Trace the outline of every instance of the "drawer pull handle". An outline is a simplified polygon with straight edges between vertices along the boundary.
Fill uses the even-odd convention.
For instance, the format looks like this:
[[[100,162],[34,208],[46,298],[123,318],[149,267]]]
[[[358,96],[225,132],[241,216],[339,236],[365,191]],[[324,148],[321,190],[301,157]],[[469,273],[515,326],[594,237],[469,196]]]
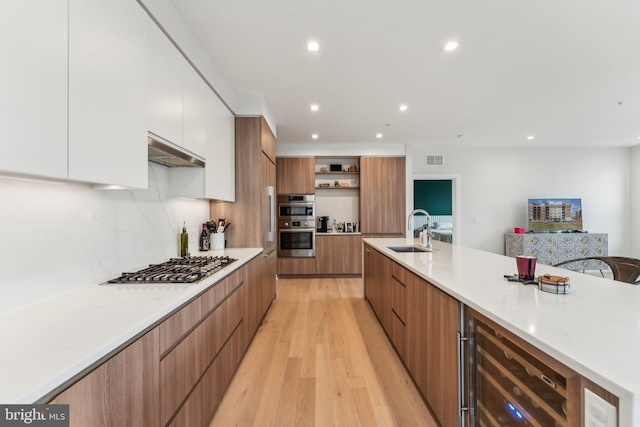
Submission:
[[[554,389],[556,388],[556,384],[555,383],[552,379],[547,376],[541,373],[540,378],[551,387]]]
[[[505,350],[504,353],[505,357],[509,360],[513,359],[512,358]]]

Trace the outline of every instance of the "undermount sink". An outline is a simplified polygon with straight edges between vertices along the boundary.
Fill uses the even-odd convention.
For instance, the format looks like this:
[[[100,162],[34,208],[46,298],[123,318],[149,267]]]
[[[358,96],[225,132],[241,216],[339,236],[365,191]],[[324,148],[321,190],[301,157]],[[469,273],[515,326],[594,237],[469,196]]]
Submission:
[[[434,251],[433,249],[421,248],[422,247],[412,246],[389,246],[388,248],[396,252],[430,252]]]

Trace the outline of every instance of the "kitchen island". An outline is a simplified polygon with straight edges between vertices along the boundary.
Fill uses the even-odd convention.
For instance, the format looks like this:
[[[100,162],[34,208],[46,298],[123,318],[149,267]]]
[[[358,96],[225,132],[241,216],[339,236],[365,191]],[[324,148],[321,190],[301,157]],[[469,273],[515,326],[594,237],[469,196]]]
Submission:
[[[0,403],[45,403],[60,392],[167,319],[182,307],[201,296],[233,273],[243,268],[262,252],[262,248],[246,248],[211,251],[192,255],[220,256],[227,255],[238,260],[196,284],[96,284],[34,304],[0,314],[0,340],[2,347],[0,354]]]
[[[368,246],[427,282],[468,308],[478,313],[614,395],[618,398],[618,425],[623,427],[640,425],[640,370],[636,359],[640,347],[640,287],[544,265],[538,265],[536,275],[547,274],[569,277],[571,286],[569,295],[558,295],[539,291],[536,286],[526,286],[516,282],[509,282],[503,277],[516,272],[515,259],[508,257],[434,241],[434,252],[411,253],[395,252],[388,247],[407,245],[406,239],[388,239],[364,238],[365,252]],[[367,280],[365,259],[365,285]]]

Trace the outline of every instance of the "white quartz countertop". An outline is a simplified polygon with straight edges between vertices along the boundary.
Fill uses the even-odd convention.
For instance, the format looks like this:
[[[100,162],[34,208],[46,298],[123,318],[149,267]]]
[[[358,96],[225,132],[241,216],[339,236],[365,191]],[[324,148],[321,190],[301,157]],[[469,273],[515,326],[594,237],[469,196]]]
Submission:
[[[507,281],[503,275],[517,273],[515,258],[513,258],[436,241],[432,243],[436,251],[423,253],[397,253],[387,246],[404,246],[408,242],[403,238],[390,239],[366,238],[362,240],[425,279],[456,299],[499,324],[584,376],[617,395],[620,400],[620,426],[640,426],[640,313],[640,287],[599,277],[544,265],[537,265],[536,276],[546,273],[570,278],[570,294],[558,295],[537,290],[537,286]]]
[[[0,403],[38,403],[49,399],[58,388],[81,375],[114,352],[153,327],[178,308],[202,293],[262,252],[262,248],[246,248],[211,251],[193,255],[228,255],[239,260],[196,284],[136,284],[128,285],[112,284],[104,285],[96,284],[15,310],[0,313]]]

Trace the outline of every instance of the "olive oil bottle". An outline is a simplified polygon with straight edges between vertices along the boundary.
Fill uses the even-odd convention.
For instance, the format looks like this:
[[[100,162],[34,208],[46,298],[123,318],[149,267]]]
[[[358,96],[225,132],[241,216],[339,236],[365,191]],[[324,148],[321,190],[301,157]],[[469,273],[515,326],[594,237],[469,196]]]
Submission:
[[[186,222],[183,222],[183,225],[182,232],[180,235],[180,257],[184,257],[188,255],[188,235],[186,226]]]

